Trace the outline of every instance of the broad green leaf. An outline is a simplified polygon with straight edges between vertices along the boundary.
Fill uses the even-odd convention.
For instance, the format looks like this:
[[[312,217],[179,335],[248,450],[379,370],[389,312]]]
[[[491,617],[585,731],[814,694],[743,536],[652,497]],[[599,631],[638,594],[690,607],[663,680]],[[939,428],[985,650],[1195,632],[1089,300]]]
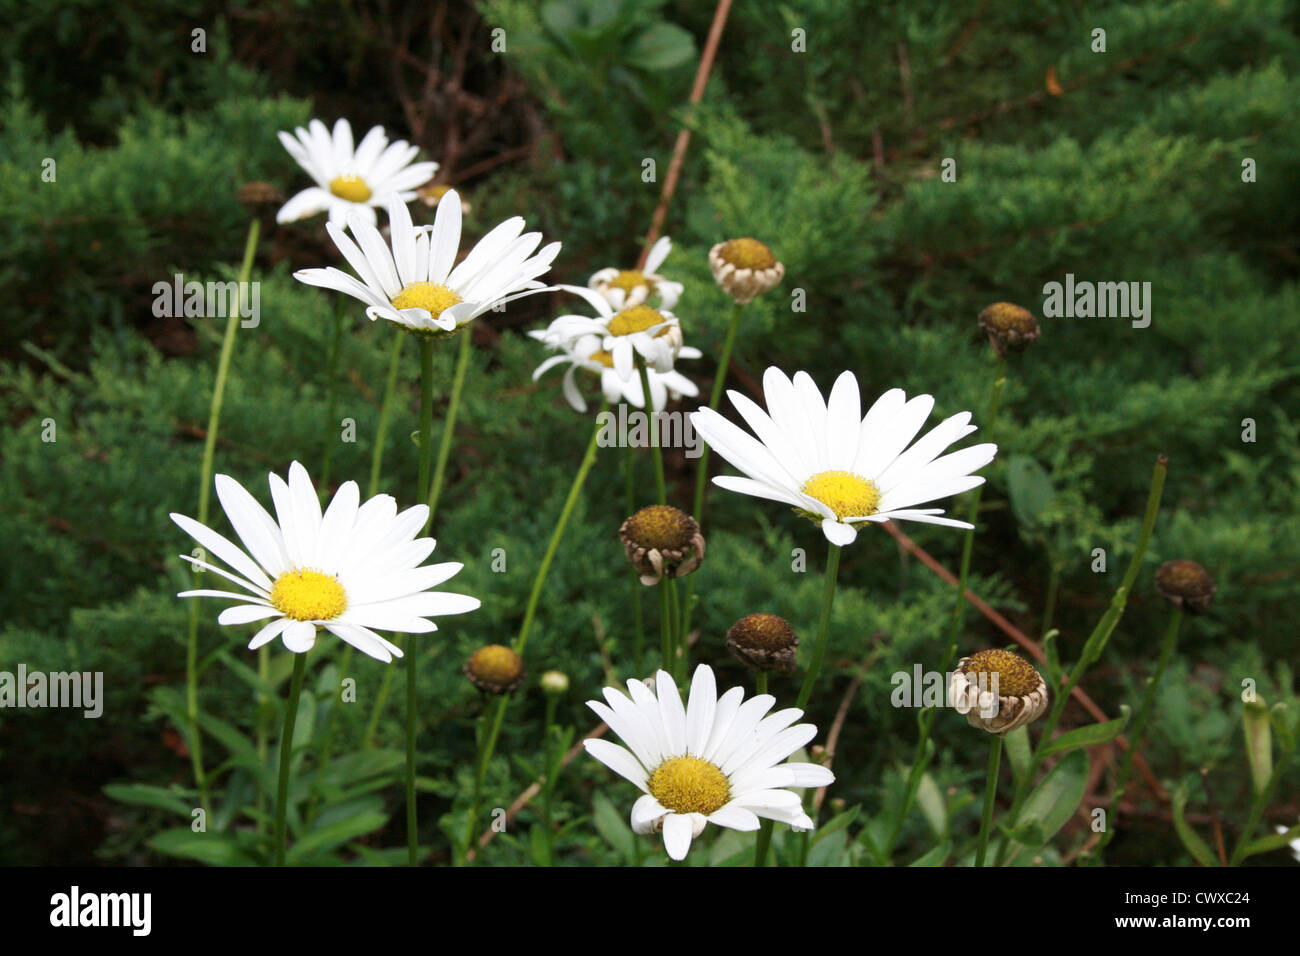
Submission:
[[[950,841],[945,841],[912,862],[908,867],[939,867],[944,865],[952,851],[952,845]]]
[[[660,22],[640,34],[633,42],[625,54],[625,62],[632,66],[647,70],[663,70],[675,67],[691,59],[695,52],[694,35],[675,24]]]
[[[1011,455],[1008,461],[1007,474],[1008,492],[1013,511],[1019,523],[1028,529],[1037,526],[1043,514],[1055,498],[1055,489],[1046,471],[1029,455]]]
[[[1015,842],[1023,845],[1018,849],[1013,847],[1009,862],[1012,866],[1022,857],[1029,857],[1050,840],[1073,815],[1084,797],[1089,762],[1085,752],[1076,750],[1067,754],[1043,779],[1027,798],[1013,832]]]
[[[1042,753],[1044,757],[1073,750],[1100,745],[1113,739],[1122,732],[1128,721],[1128,715],[1101,723],[1092,724],[1066,732],[1043,745]]]
[[[111,798],[123,803],[165,810],[189,818],[196,804],[175,791],[149,784],[111,784],[103,787],[103,792]]]
[[[160,853],[173,857],[194,860],[212,865],[227,866],[253,865],[256,861],[239,847],[230,837],[214,832],[195,833],[187,827],[170,829],[154,835],[147,842],[149,847]]]
[[[311,855],[336,848],[342,844],[380,829],[388,822],[388,814],[381,811],[372,811],[357,814],[311,832],[295,841],[286,854],[286,863],[290,865],[301,865]]]
[[[1022,726],[1004,735],[1004,747],[1015,778],[1019,779],[1026,771],[1031,759],[1031,749],[1028,737],[1027,727]]]
[[[630,861],[635,858],[634,841],[636,837],[625,818],[601,792],[597,791],[593,797],[593,822],[598,832],[625,860]]]
[[[943,794],[931,774],[924,773],[918,786],[916,798],[917,803],[932,831],[938,837],[942,837],[946,831],[948,812]]]
[[[812,837],[814,844],[839,831],[846,829],[857,817],[860,811],[860,806],[854,806],[838,814],[825,824],[817,827],[813,832]]]
[[[1300,823],[1288,830],[1255,840],[1246,847],[1244,853],[1246,857],[1276,850],[1289,846],[1293,841],[1300,840]]]

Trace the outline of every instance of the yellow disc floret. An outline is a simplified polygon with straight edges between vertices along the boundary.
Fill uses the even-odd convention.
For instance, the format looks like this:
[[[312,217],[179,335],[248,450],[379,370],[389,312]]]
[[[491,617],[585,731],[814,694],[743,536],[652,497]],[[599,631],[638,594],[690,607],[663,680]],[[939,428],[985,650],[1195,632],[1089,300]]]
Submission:
[[[429,312],[434,319],[440,316],[446,309],[463,301],[455,291],[444,285],[427,282],[418,282],[405,286],[402,290],[391,302],[396,309],[421,308]]]
[[[738,238],[726,242],[719,251],[719,255],[723,260],[739,269],[769,269],[775,265],[776,259],[767,245],[753,238]]]
[[[639,286],[651,287],[651,283],[643,273],[637,270],[622,270],[612,279],[608,281],[608,287],[617,288],[629,293]]]
[[[864,517],[876,513],[880,502],[880,492],[872,482],[853,473],[841,470],[833,470],[816,474],[809,478],[800,489],[803,493],[819,501],[831,509],[837,519],[842,520],[849,517]]]
[[[340,176],[332,180],[329,185],[330,193],[342,199],[356,203],[364,203],[372,197],[372,191],[366,183],[360,176],[349,174]]]
[[[606,368],[613,369],[614,367],[613,357],[611,353],[605,350],[597,350],[590,355],[590,360],[602,365]]]
[[[997,675],[996,693],[1002,697],[1024,697],[1034,692],[1041,685],[1041,677],[1028,660],[1012,652],[995,648],[978,652],[970,657],[965,667],[965,672],[987,686],[990,692],[994,691],[993,675]]]
[[[625,336],[642,332],[665,321],[663,315],[655,309],[645,305],[638,305],[615,314],[610,321],[608,328],[610,334],[616,336]]]
[[[729,781],[719,768],[706,760],[688,755],[669,759],[658,767],[650,777],[648,784],[649,791],[664,808],[677,813],[699,813],[708,815],[723,807],[730,799]]]
[[[274,582],[270,596],[271,604],[288,617],[298,621],[319,620],[332,620],[343,614],[347,607],[347,598],[345,590],[335,576],[308,569],[299,569],[284,572]]]

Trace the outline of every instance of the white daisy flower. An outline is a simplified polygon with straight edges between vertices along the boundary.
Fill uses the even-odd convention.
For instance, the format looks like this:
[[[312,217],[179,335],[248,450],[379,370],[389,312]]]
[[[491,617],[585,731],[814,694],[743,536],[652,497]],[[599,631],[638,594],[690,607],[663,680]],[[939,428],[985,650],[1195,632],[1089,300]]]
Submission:
[[[641,269],[625,270],[609,267],[600,270],[593,274],[588,283],[589,287],[605,297],[615,309],[619,310],[646,303],[652,295],[657,297],[656,304],[659,308],[670,310],[674,307],[684,288],[681,283],[670,281],[657,272],[671,250],[671,242],[668,236],[659,239],[651,249],[645,264]]]
[[[631,810],[631,825],[637,834],[662,831],[668,855],[675,860],[684,860],[691,843],[709,823],[741,831],[757,831],[760,817],[811,830],[814,822],[804,813],[800,796],[786,788],[825,787],[835,780],[829,769],[812,763],[781,763],[817,735],[813,724],[794,724],[804,712],[792,708],[768,714],[776,699],[764,693],[743,702],[744,690],[737,686],[718,697],[712,669],[702,663],[694,672],[685,709],[671,676],[662,670],[655,677],[657,695],[636,679],[627,681],[629,696],[610,686],[602,691],[608,704],[589,700],[589,705],[624,742],[626,747],[596,737],[582,741],[589,754],[644,791]]]
[[[557,284],[556,289],[578,294],[598,312],[596,317],[576,314],[563,315],[554,319],[546,331],[534,336],[552,347],[568,351],[576,341],[586,336],[599,336],[602,350],[610,354],[613,369],[623,381],[639,376],[634,359],[639,355],[647,367],[662,374],[670,373],[683,344],[680,323],[671,312],[640,304],[617,310],[602,296],[587,288]]]
[[[767,411],[736,391],[727,394],[757,438],[705,407],[691,415],[693,426],[711,448],[749,477],[717,476],[712,481],[728,490],[787,503],[820,523],[827,540],[839,546],[853,543],[860,523],[909,520],[969,529],[969,523],[944,517],[940,508],[916,509],[917,505],[952,496],[978,486],[986,479],[970,474],[992,461],[998,447],[990,442],[938,457],[948,446],[975,431],[969,411],[949,417],[909,447],[931,413],[935,401],[929,394],[907,399],[901,388],[888,390],[861,419],[859,389],[855,376],[849,370],[840,375],[826,401],[807,372],[797,372],[792,381],[774,366],[766,370],[763,382]]]
[[[376,220],[375,207],[386,204],[394,196],[407,203],[416,197],[415,189],[431,179],[439,167],[437,162],[412,163],[420,148],[400,140],[390,144],[381,126],[374,126],[354,149],[352,129],[346,119],[337,120],[332,136],[320,119],[312,119],[307,130],[297,127],[293,136],[281,131],[277,134],[284,147],[317,184],[293,196],[277,213],[277,222],[287,224],[328,210],[330,223],[345,224],[348,213],[354,211],[373,225]]]
[[[181,592],[178,597],[222,597],[242,602],[219,613],[218,624],[235,626],[272,618],[253,638],[248,647],[253,650],[280,636],[287,649],[299,654],[312,649],[320,626],[373,658],[388,662],[403,651],[371,629],[407,633],[426,633],[437,629],[430,617],[465,613],[479,608],[480,600],[462,594],[430,591],[458,573],[464,565],[456,562],[420,566],[436,546],[433,538],[417,537],[428,519],[428,507],[421,503],[398,514],[395,498],[381,494],[361,504],[356,481],[341,485],[324,513],[306,469],[295,461],[290,465],[288,483],[273,473],[268,475],[277,521],[235,480],[222,474],[215,477],[217,496],[244,548],[189,517],[174,513],[170,517],[211,555],[225,563],[231,571],[186,554],[179,557],[240,586],[248,593],[204,589]]]
[[[547,289],[537,278],[548,271],[562,244],[555,241],[534,254],[542,238],[539,232],[523,233],[524,219],[515,216],[497,225],[475,245],[458,266],[455,262],[461,239],[461,202],[455,190],[448,190],[439,202],[433,227],[415,228],[405,204],[395,196],[388,203],[392,249],[373,224],[353,214],[347,222],[356,243],[334,222],[326,227],[337,247],[361,280],[333,267],[300,270],[293,275],[304,283],[343,292],[367,304],[366,314],[373,320],[381,317],[417,333],[436,336],[449,333],[497,305]]]
[[[572,407],[581,414],[587,411],[587,405],[575,381],[575,373],[581,368],[600,376],[601,389],[606,400],[611,403],[625,401],[638,408],[646,407],[640,375],[623,380],[614,369],[612,354],[601,347],[602,337],[588,334],[576,339],[558,355],[546,359],[533,372],[533,381],[537,381],[545,372],[559,364],[569,363],[563,379],[563,394]],[[652,403],[651,411],[663,411],[669,399],[698,396],[699,388],[676,369],[663,373],[647,368]],[[682,347],[677,358],[693,359],[701,357],[702,353],[693,347]],[[547,342],[549,330],[529,332],[531,336]]]

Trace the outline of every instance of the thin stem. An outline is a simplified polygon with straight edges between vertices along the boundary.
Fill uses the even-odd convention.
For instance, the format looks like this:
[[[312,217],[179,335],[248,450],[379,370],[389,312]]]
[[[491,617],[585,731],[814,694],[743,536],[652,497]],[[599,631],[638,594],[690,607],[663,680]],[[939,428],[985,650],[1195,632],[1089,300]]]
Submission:
[[[243,311],[243,292],[249,280],[260,233],[260,221],[254,218],[250,224],[240,271],[236,307],[227,318],[214,385],[201,465],[197,521],[204,525],[208,520],[214,458],[226,383],[237,329],[241,323]],[[186,712],[189,735],[188,743],[201,807],[206,810],[209,802],[206,774],[203,763],[201,732],[198,719],[198,641],[199,605],[197,601],[191,601],[189,610],[186,659]],[[193,568],[192,576],[196,588],[199,582],[198,570]]]
[[[429,514],[426,530],[431,526],[443,487],[447,462],[451,445],[472,345],[472,337],[470,328],[465,328],[460,332],[461,338],[446,417],[443,423],[437,462],[432,482],[428,488],[427,499]],[[427,340],[422,340],[423,346]]]
[[[666,576],[659,580],[658,586],[660,602],[660,612],[662,669],[670,674],[674,674],[675,666],[676,649],[671,622],[671,601],[669,593],[669,580]]]
[[[282,867],[285,863],[287,806],[289,783],[292,761],[293,740],[306,661],[306,653],[295,653],[291,682],[280,747],[280,760],[275,825],[274,864]]]
[[[404,333],[393,335],[388,372],[377,427],[372,455],[367,498],[374,497],[378,492],[380,478],[388,428],[391,418],[399,371],[402,349],[407,337]]]
[[[1142,703],[1128,738],[1129,745],[1118,772],[1112,797],[1110,818],[1097,850],[1102,850],[1108,845],[1116,831],[1116,825],[1120,812],[1122,800],[1135,756],[1143,744],[1146,728],[1157,691],[1175,647],[1182,616],[1182,608],[1176,605],[1165,633],[1157,665],[1144,694]]]
[[[634,577],[632,581],[634,608],[634,650],[635,672],[639,675],[643,674],[645,637],[644,630],[644,616],[642,590],[643,586]],[[629,516],[636,512],[635,482],[635,449],[628,444],[625,462],[626,512]]]
[[[761,822],[756,844],[754,867],[765,867],[774,828],[774,821],[764,818]],[[768,693],[768,672],[759,670],[755,678],[755,692],[756,696]]]
[[[798,710],[805,710],[818,676],[826,651],[831,613],[836,590],[838,568],[842,549],[837,545],[829,542],[825,574],[823,597],[817,633],[815,640],[812,659],[795,706]]]
[[[975,867],[984,867],[988,841],[996,796],[999,767],[1003,741],[1001,735],[994,735],[990,747],[983,808],[975,858]]]
[[[332,312],[332,333],[327,362],[327,411],[324,448],[320,484],[322,494],[328,495],[334,448],[337,441],[337,409],[338,393],[337,370],[344,322],[342,313],[346,302],[351,301],[340,296],[336,298]]]
[[[554,529],[531,589],[522,624],[513,649],[522,657],[525,650],[542,590],[552,562],[588,475],[596,459],[598,440],[602,430],[601,423],[602,413],[607,410],[608,402],[603,402],[581,463]],[[488,736],[482,738],[467,824],[464,846],[467,853],[473,838],[478,806],[487,771],[503,721],[509,695],[505,694],[498,697]]]
[[[661,446],[657,440],[651,442],[652,457],[655,471],[656,487],[659,504],[666,504],[666,484]],[[641,357],[637,356],[635,361],[639,372],[642,388],[645,408],[651,418],[656,415],[651,397],[647,365]],[[656,429],[656,439],[658,430]]]
[[[1040,632],[1044,635],[1050,630],[1057,602],[1061,568],[1054,556],[1049,555],[1050,565],[1049,578],[1045,602],[1044,614]]]

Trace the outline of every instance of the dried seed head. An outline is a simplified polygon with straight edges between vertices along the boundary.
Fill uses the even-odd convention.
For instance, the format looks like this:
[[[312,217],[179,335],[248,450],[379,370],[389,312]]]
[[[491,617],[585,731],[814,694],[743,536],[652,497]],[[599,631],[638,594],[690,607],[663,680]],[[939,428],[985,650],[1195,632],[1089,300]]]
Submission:
[[[492,644],[478,649],[470,658],[463,670],[468,679],[479,689],[492,694],[505,694],[517,688],[524,680],[525,672],[522,660],[515,651],[502,645]]]
[[[754,298],[775,286],[784,276],[785,268],[766,245],[755,239],[746,237],[731,240],[715,245],[709,252],[709,265],[714,278],[718,285],[739,304],[746,304]]]
[[[1010,353],[1023,351],[1039,337],[1039,324],[1037,318],[1025,308],[1008,302],[997,302],[986,307],[978,316],[979,325],[988,335],[991,344],[999,357],[1005,357]]]
[[[1164,563],[1157,571],[1155,577],[1156,588],[1161,595],[1193,614],[1199,614],[1207,610],[1217,589],[1214,579],[1199,563],[1189,560],[1175,560]]]
[[[965,715],[971,725],[995,734],[1003,734],[1038,719],[1047,710],[1048,690],[1041,676],[1029,661],[1012,652],[997,648],[983,650],[961,660],[949,681],[949,701],[957,711]]]
[[[741,618],[731,626],[726,635],[726,646],[735,657],[753,669],[787,675],[793,672],[799,640],[792,626],[784,619],[776,615],[764,613],[753,613]]]
[[[676,508],[665,505],[653,505],[642,509],[625,520],[618,532],[628,559],[641,574],[641,582],[648,586],[656,583],[663,577],[679,577],[690,573],[698,567],[704,557],[705,543],[698,524],[692,517]]]
[[[263,216],[271,212],[274,208],[282,203],[283,196],[279,189],[270,183],[262,181],[252,181],[241,186],[238,192],[238,200],[252,215]]]

